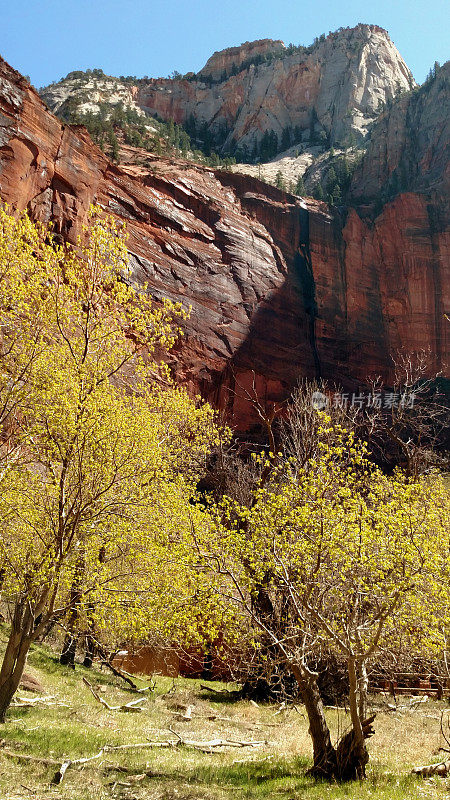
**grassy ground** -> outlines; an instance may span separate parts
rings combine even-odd
[[[155,691],[146,702],[141,715],[109,711],[96,701],[82,680],[83,675],[99,689],[100,695],[112,706],[137,698],[121,682],[104,672],[76,667],[75,671],[60,666],[48,649],[35,647],[30,657],[28,671],[41,680],[47,693],[66,705],[40,705],[30,708],[11,708],[7,723],[0,729],[0,800],[50,800],[198,800],[260,800],[268,798],[275,800],[336,800],[340,798],[395,800],[450,798],[450,779],[422,779],[407,774],[412,766],[438,760],[440,710],[444,704],[430,701],[405,712],[389,712],[379,697],[376,733],[370,744],[371,758],[366,782],[340,786],[317,783],[305,776],[311,752],[306,720],[301,706],[276,714],[278,707],[244,702],[218,702],[217,697],[200,689],[200,681],[158,678]],[[229,749],[209,755],[183,746],[165,750],[148,749],[106,753],[96,761],[68,770],[61,786],[50,785],[56,767],[24,762],[6,755],[6,749],[58,760],[93,755],[105,745],[142,742],[176,737],[168,728],[184,737],[203,741],[219,737],[241,740],[267,740],[260,749]],[[335,735],[348,724],[345,711],[329,710],[329,719]],[[183,721],[178,715],[188,706],[192,706],[192,721]],[[19,691],[21,697],[32,696]]]

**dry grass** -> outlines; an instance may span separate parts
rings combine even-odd
[[[438,760],[437,750],[440,745],[439,720],[443,704],[431,701],[406,712],[389,712],[379,698],[375,737],[370,743],[371,757],[367,782],[340,786],[315,783],[305,776],[311,750],[306,721],[301,705],[277,714],[277,706],[255,706],[247,702],[220,702],[200,689],[200,681],[178,679],[173,686],[171,679],[158,678],[156,692],[148,699],[142,714],[127,714],[109,711],[98,704],[82,681],[83,675],[100,688],[101,694],[111,705],[135,699],[116,679],[104,672],[77,667],[75,671],[61,667],[47,649],[36,646],[30,658],[30,671],[41,680],[49,695],[54,695],[68,706],[41,706],[29,709],[11,709],[8,722],[2,727],[3,746],[0,750],[0,799],[5,800],[107,800],[228,800],[272,798],[276,800],[319,800],[343,798],[398,800],[450,797],[450,779],[418,779],[408,775],[412,766]],[[95,754],[106,744],[119,744],[174,737],[169,727],[183,736],[204,740],[217,737],[239,739],[268,740],[262,749],[227,750],[210,755],[183,747],[160,751],[150,750],[105,753],[98,761],[69,770],[61,786],[50,785],[56,768],[22,762],[4,755],[6,749],[62,760]],[[329,710],[329,719],[335,734],[347,725],[348,719],[344,711]],[[193,708],[192,721],[182,721],[176,713],[189,705]]]

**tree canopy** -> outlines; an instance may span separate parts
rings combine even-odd
[[[68,615],[80,622],[87,616],[99,635],[106,629],[110,640],[167,634],[175,621],[188,637],[195,627],[188,619],[190,588],[183,571],[182,540],[197,512],[189,503],[207,453],[218,437],[212,409],[193,400],[172,384],[167,370],[155,360],[155,351],[167,349],[181,333],[174,325],[186,313],[168,300],[156,308],[146,290],[136,293],[128,270],[125,237],[113,221],[92,208],[91,226],[86,226],[75,247],[57,245],[46,226],[34,226],[25,214],[16,219],[0,210],[0,304],[2,309],[1,378],[0,399],[5,436],[1,452],[0,497],[0,554],[3,596],[12,611],[12,630],[0,677],[0,711],[3,717],[31,644],[53,620],[63,621]]]

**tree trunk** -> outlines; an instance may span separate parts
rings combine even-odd
[[[82,580],[84,576],[84,555],[78,559],[76,566],[75,572],[71,588],[70,607],[70,611],[67,624],[67,630],[62,650],[59,661],[63,665],[75,666],[75,658],[78,636],[75,631],[79,615],[79,607],[81,596],[81,592]]]
[[[365,767],[369,759],[368,752],[365,743],[365,738],[370,735],[372,731],[370,724],[373,720],[368,721],[361,718],[359,713],[358,692],[358,684],[355,657],[351,656],[348,660],[350,714],[352,723],[352,730],[340,740],[337,750],[337,776],[339,780],[361,779],[365,778]]]
[[[68,631],[65,637],[63,646],[59,661],[63,665],[67,665],[73,667],[75,666],[75,658],[77,642],[78,637],[71,631]]]
[[[292,664],[291,668],[299,685],[302,698],[308,716],[309,726],[309,731],[313,744],[313,768],[309,771],[313,776],[328,778],[336,778],[336,751],[332,744],[330,732],[326,720],[317,680],[317,674],[303,666]]]
[[[359,699],[358,697],[359,711],[359,716],[360,720],[364,720],[367,716],[368,700],[368,689],[369,681],[367,672],[366,661],[362,658],[358,663],[359,678],[358,689]]]
[[[91,634],[87,633],[85,637],[85,654],[83,662],[83,666],[88,668],[92,667],[96,646],[95,641]]]
[[[26,601],[18,601],[15,607],[11,629],[0,672],[0,723],[4,723],[7,710],[20,683],[33,637],[34,618]]]

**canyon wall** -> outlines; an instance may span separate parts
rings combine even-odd
[[[414,83],[409,70],[386,32],[376,26],[362,25],[333,33],[304,52],[286,53],[266,63],[253,63],[222,81],[210,84],[204,81],[206,67],[195,77],[183,80],[156,79],[140,86],[136,101],[140,107],[153,114],[182,123],[192,114],[198,122],[206,122],[212,133],[221,136],[225,131],[224,150],[230,147],[233,140],[250,152],[265,131],[275,131],[280,141],[285,127],[301,129],[304,142],[323,132],[330,144],[342,142],[352,133],[358,138],[366,133],[368,127],[378,114],[380,107],[399,92],[409,89]],[[229,51],[223,51],[222,58],[215,54],[214,59],[229,65]],[[248,61],[252,58],[252,49],[248,45]],[[277,51],[278,43],[273,42],[273,49]],[[245,61],[241,52],[240,62]]]
[[[391,355],[396,349],[430,348],[430,373],[448,363],[448,331],[443,314],[447,308],[444,291],[448,291],[448,237],[438,213],[441,196],[410,191],[396,196],[378,212],[368,202],[341,213],[313,200],[302,201],[248,176],[224,171],[214,171],[188,162],[154,158],[150,169],[134,166],[121,168],[110,163],[82,127],[66,127],[50,113],[34,89],[4,61],[0,60],[0,197],[18,210],[27,209],[35,219],[52,220],[57,234],[73,242],[93,201],[128,224],[128,249],[135,282],[147,286],[156,301],[165,295],[192,308],[185,333],[169,359],[178,381],[228,410],[237,426],[248,431],[256,423],[244,392],[254,383],[263,400],[276,401],[286,397],[300,376],[321,375],[353,391],[374,372],[389,380],[392,368]],[[361,169],[372,172],[370,161]]]
[[[167,121],[171,119],[180,124],[194,118],[198,129],[205,125],[216,150],[224,153],[238,147],[250,157],[265,131],[275,132],[280,146],[284,129],[289,128],[297,143],[331,145],[363,138],[382,107],[398,94],[414,86],[412,75],[386,31],[376,25],[361,25],[354,28],[341,29],[322,38],[309,47],[286,48],[282,42],[265,39],[215,53],[200,72],[172,78],[160,78],[136,81],[134,86],[116,80],[116,88],[108,89],[128,106],[132,103],[138,109]],[[76,99],[84,111],[92,109],[92,100],[86,100],[86,87],[75,80],[68,79],[42,90],[42,95],[52,111],[58,112],[69,98]],[[104,96],[108,96],[107,81],[99,81]],[[88,93],[94,100],[99,92],[91,85]]]

